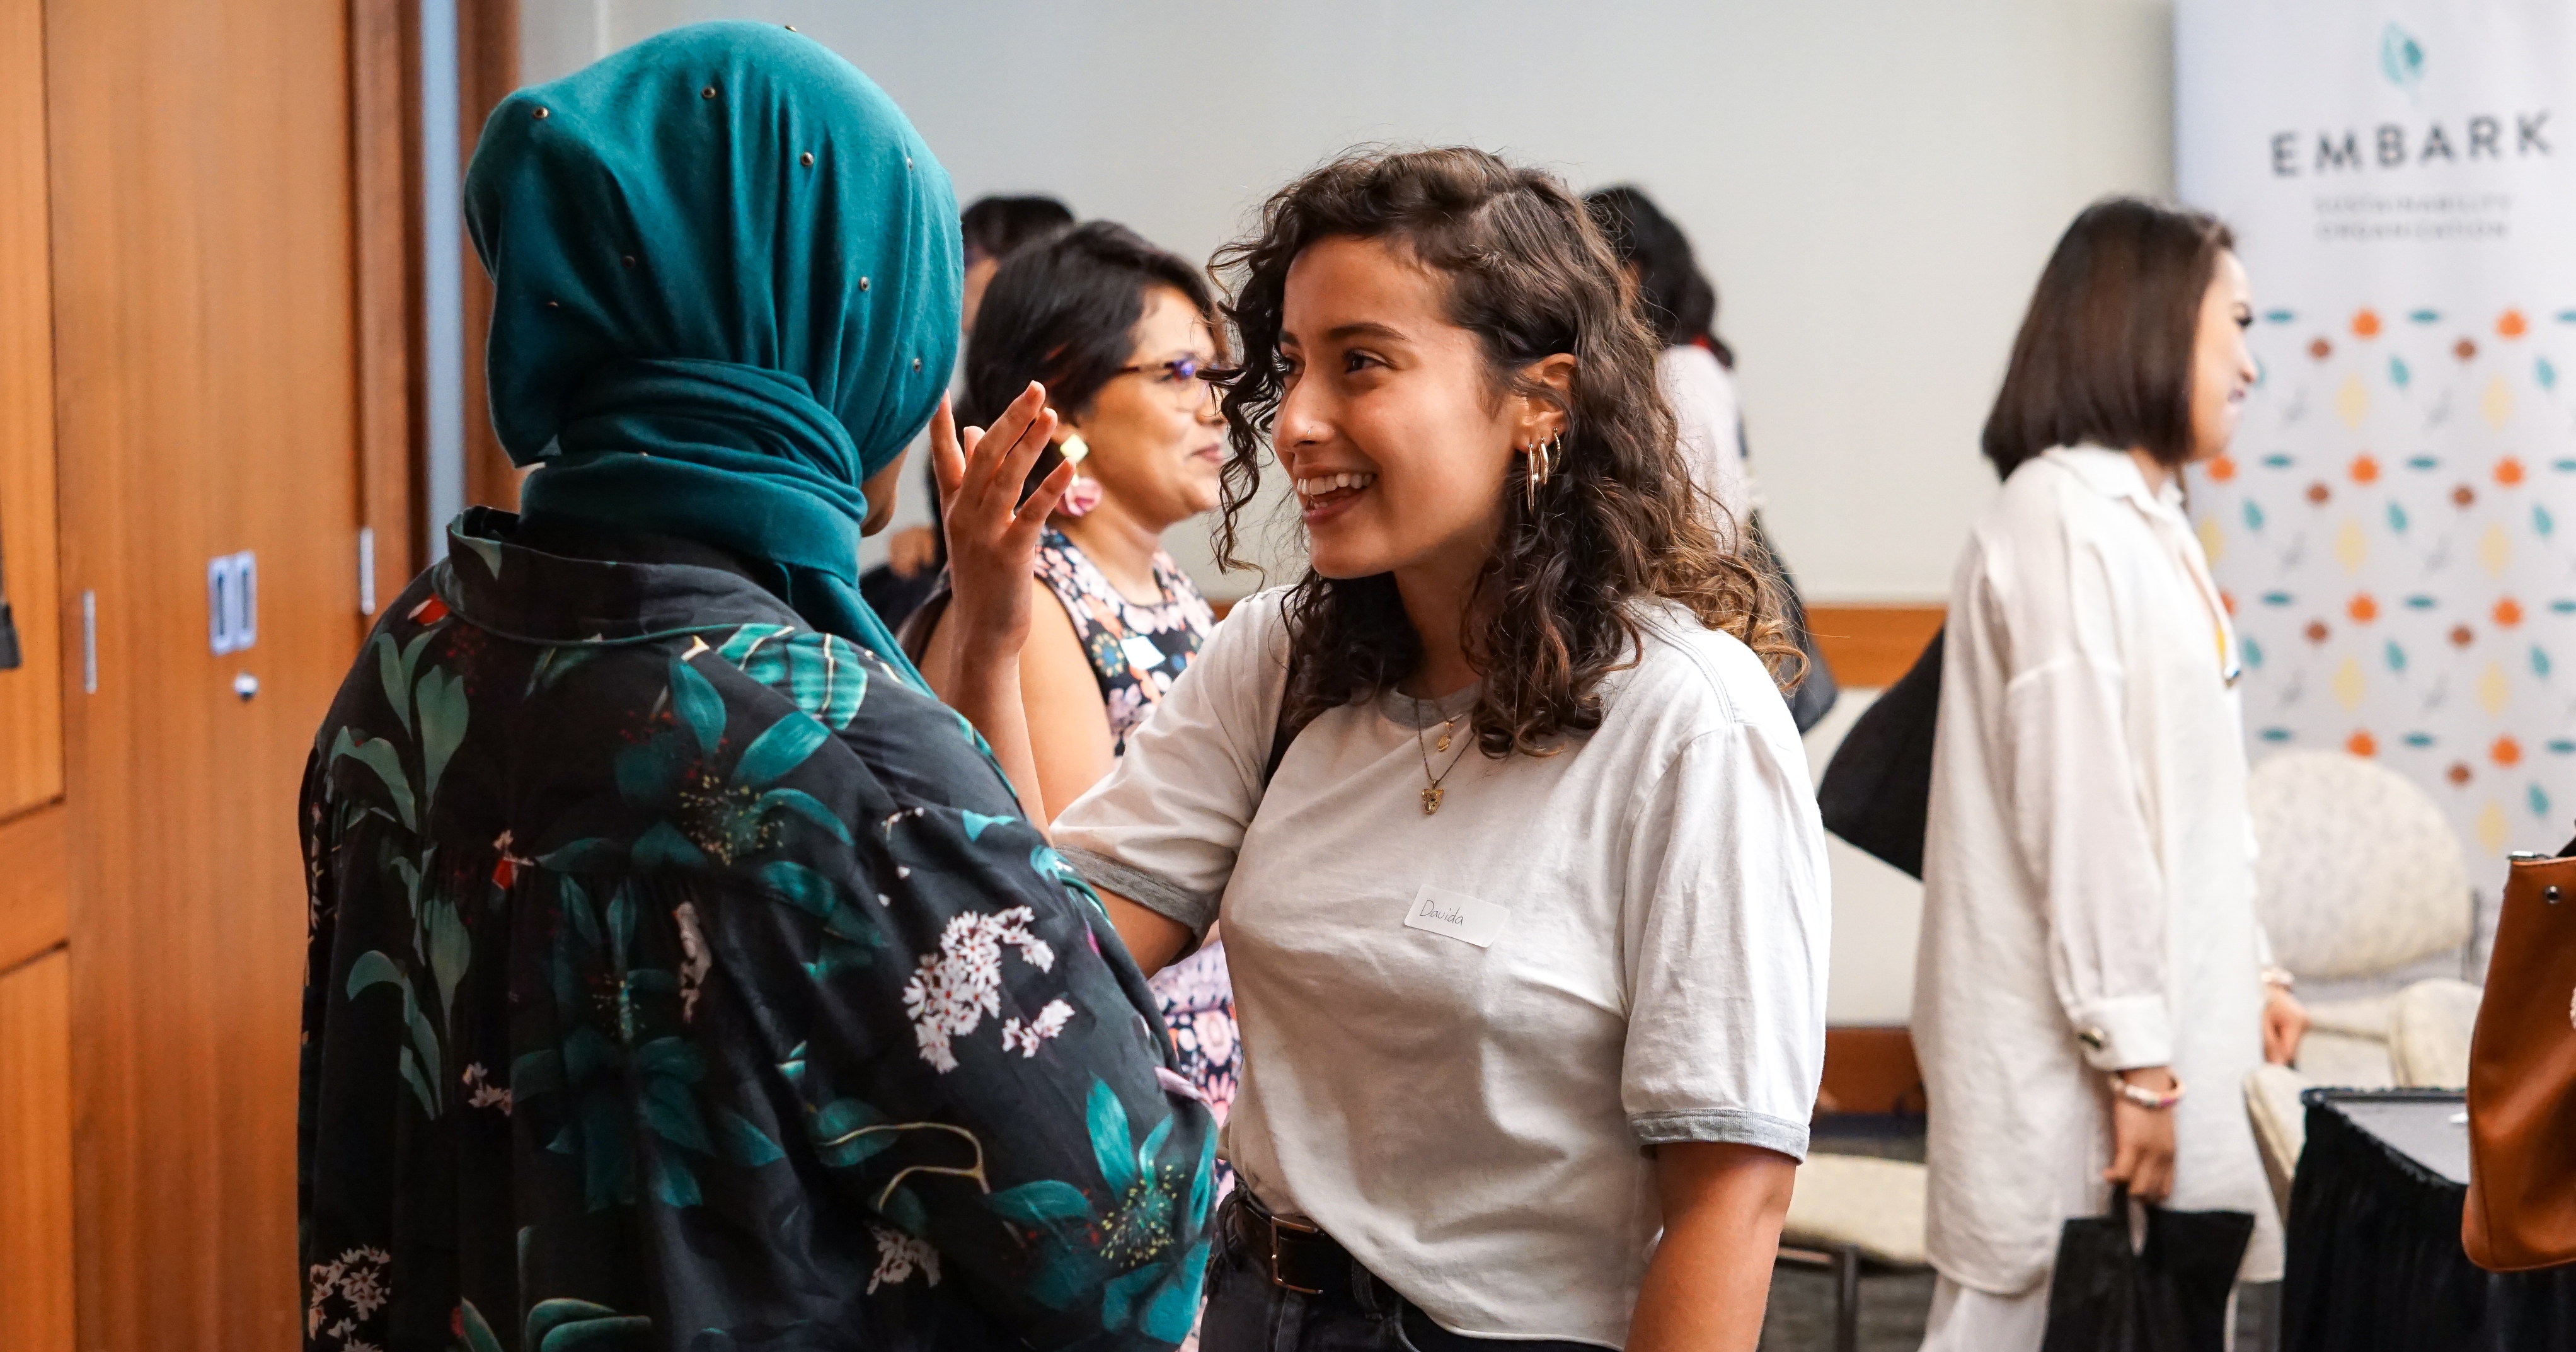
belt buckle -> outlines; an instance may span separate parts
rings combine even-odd
[[[1300,1287],[1290,1282],[1282,1275],[1280,1234],[1283,1229],[1290,1230],[1306,1235],[1321,1235],[1320,1227],[1290,1220],[1273,1215],[1267,1218],[1270,1234],[1269,1275],[1273,1286],[1297,1294],[1313,1296],[1323,1294],[1320,1289]]]

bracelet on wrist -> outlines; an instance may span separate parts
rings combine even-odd
[[[2277,965],[2267,965],[2261,969],[2260,976],[2265,985],[2278,991],[2287,992],[2293,990],[2296,984],[2295,975],[2285,968]]]
[[[2151,1110],[2167,1110],[2178,1104],[2185,1096],[2185,1087],[2178,1079],[2169,1091],[2160,1092],[2129,1082],[2121,1074],[2113,1073],[2108,1078],[2110,1088],[2115,1095],[2137,1106]]]

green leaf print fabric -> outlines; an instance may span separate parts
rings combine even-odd
[[[302,803],[312,901],[299,1147],[306,1346],[319,1352],[1164,1347],[1189,1333],[1206,1261],[1215,1129],[1174,1068],[1152,998],[1092,894],[1025,821],[980,738],[857,646],[813,632],[718,550],[653,536],[555,550],[508,515],[477,508],[452,528],[451,553],[387,610],[317,736]]]

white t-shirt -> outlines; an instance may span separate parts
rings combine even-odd
[[[1821,1069],[1830,897],[1823,839],[1800,739],[1764,667],[1748,648],[1671,607],[1652,608],[1641,662],[1603,683],[1603,725],[1551,757],[1484,758],[1461,717],[1448,752],[1434,750],[1442,720],[1467,711],[1473,690],[1430,704],[1395,695],[1329,712],[1300,733],[1264,793],[1287,647],[1277,591],[1238,605],[1110,773],[1056,822],[1058,846],[1092,880],[1199,930],[1222,917],[1245,1053],[1245,1074],[1227,1126],[1227,1157],[1272,1209],[1310,1218],[1445,1328],[1471,1335],[1624,1343],[1641,1276],[1661,1225],[1649,1143],[1744,1142],[1802,1158]],[[1421,810],[1425,755],[1446,775],[1438,814]]]

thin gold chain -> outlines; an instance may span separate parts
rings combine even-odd
[[[1464,758],[1465,748],[1461,747],[1447,768],[1434,775],[1423,737],[1424,725],[1420,720],[1419,709],[1426,702],[1416,699],[1417,715],[1416,737],[1423,768],[1428,784],[1420,796],[1425,815],[1436,814],[1444,796],[1443,782]],[[1453,715],[1442,723],[1443,735],[1440,744],[1441,750],[1447,750],[1450,742],[1450,729],[1465,715]]]

